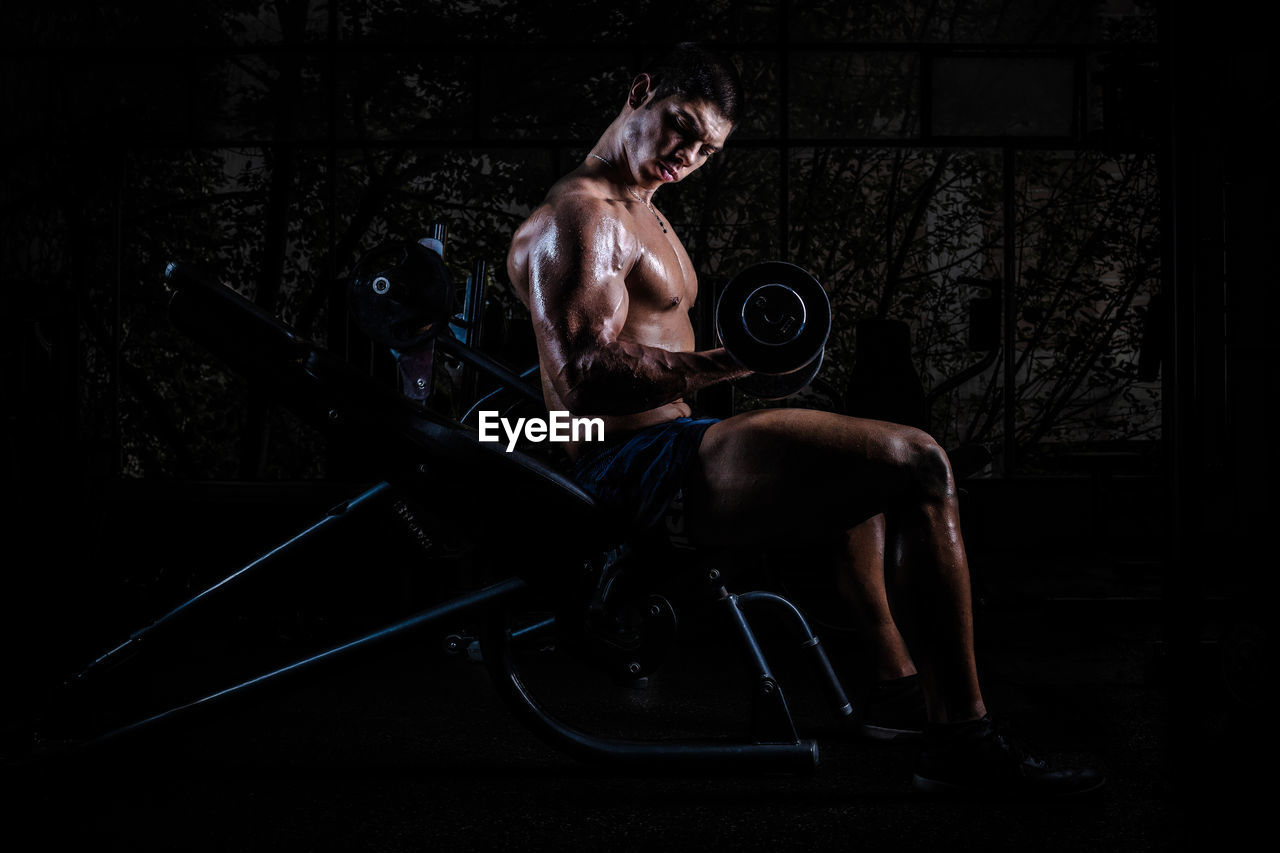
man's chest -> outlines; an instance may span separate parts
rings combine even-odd
[[[697,295],[697,278],[690,259],[679,241],[659,232],[643,234],[639,255],[626,280],[631,310],[646,309],[659,312],[681,308],[687,311],[693,304]]]

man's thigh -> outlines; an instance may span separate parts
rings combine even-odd
[[[879,513],[912,491],[915,465],[922,448],[932,444],[927,435],[910,427],[807,409],[770,409],[736,415],[710,427],[699,449],[699,469],[686,492],[686,508],[691,532],[699,541],[741,543],[806,540],[834,536]]]

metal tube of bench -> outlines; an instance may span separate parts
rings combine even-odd
[[[463,611],[492,604],[506,597],[522,592],[527,588],[525,582],[517,577],[505,580],[435,605],[415,615],[346,643],[219,691],[118,728],[91,741],[87,746],[93,747],[176,718],[197,709],[202,709],[232,697],[242,695],[253,689],[280,682],[287,676],[295,675],[356,651],[364,651],[374,646]]]
[[[135,652],[148,635],[165,625],[171,623],[183,614],[218,591],[258,569],[273,562],[322,530],[350,517],[355,510],[365,505],[392,487],[386,482],[380,482],[354,498],[330,508],[324,517],[278,546],[205,589],[146,626],[133,633],[127,640],[98,657],[82,670],[68,679],[69,686],[83,681],[110,664],[123,660],[124,656]]]

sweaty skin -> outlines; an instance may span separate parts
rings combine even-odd
[[[653,96],[647,75],[640,75],[628,96],[628,104],[583,163],[551,187],[545,200],[516,231],[507,260],[508,274],[519,296],[529,308],[537,337],[543,392],[548,408],[604,419],[605,433],[635,429],[691,415],[684,396],[710,384],[748,374],[721,348],[696,353],[689,312],[697,298],[698,283],[690,258],[660,209],[650,207],[656,188],[686,178],[722,146],[731,128],[711,103],[668,97],[647,107]],[[575,459],[579,448],[568,443],[565,450]]]

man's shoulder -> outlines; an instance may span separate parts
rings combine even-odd
[[[617,220],[626,210],[626,206],[613,197],[606,186],[595,180],[579,176],[567,176],[552,187],[543,203],[544,212],[557,221],[568,221],[586,224]]]
[[[518,231],[518,237],[536,239],[554,233],[559,241],[565,239],[578,243],[589,242],[602,246],[601,237],[627,252],[635,242],[631,216],[626,204],[611,195],[608,187],[590,179],[568,176],[553,186],[541,204],[530,215]]]
[[[634,232],[627,205],[612,197],[609,186],[591,178],[570,174],[556,183],[543,201],[516,230],[508,254],[508,271],[519,292],[526,293],[521,298],[527,300],[527,289],[534,286],[534,280],[559,281],[557,277],[537,276],[536,270],[578,263],[589,257],[596,259],[593,264],[604,258],[617,269],[631,269],[643,249]]]

